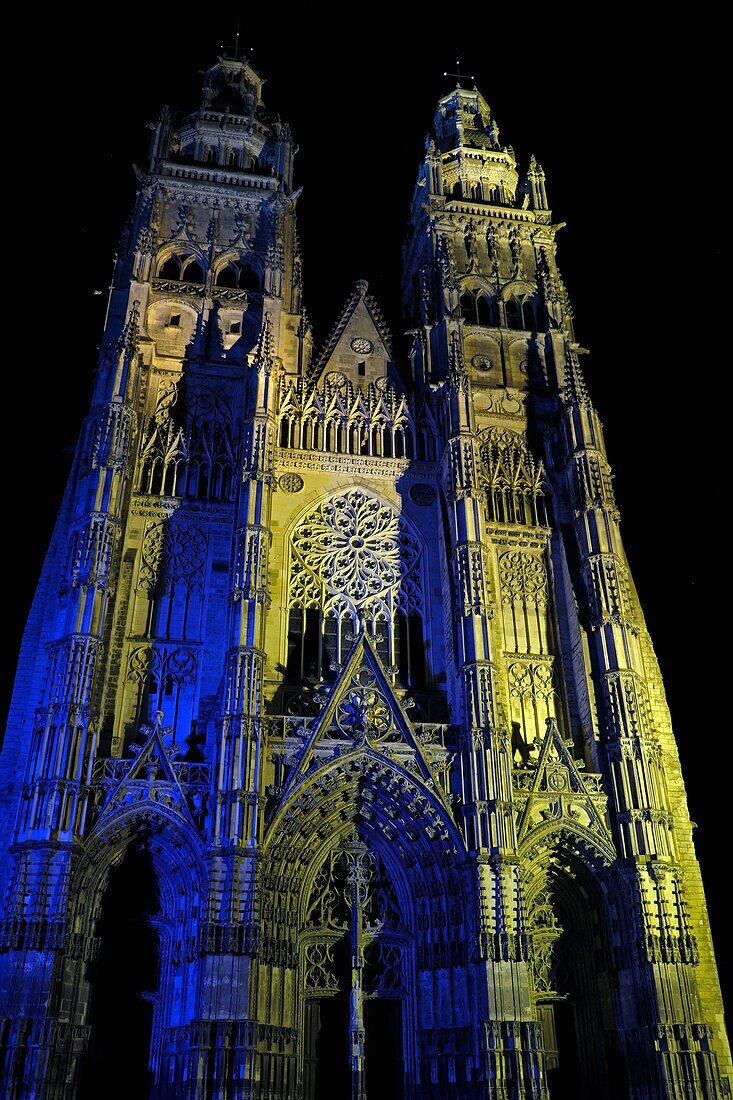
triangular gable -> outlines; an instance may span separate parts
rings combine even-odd
[[[336,390],[329,403],[326,412],[326,416],[339,415],[345,419],[347,415],[346,409],[339,393]]]
[[[534,774],[530,782],[521,784],[528,792],[518,822],[518,840],[520,844],[535,828],[553,821],[564,822],[590,830],[602,841],[604,850],[614,854],[613,842],[605,820],[606,796],[601,789],[598,777],[581,775],[579,763],[574,759],[558,730],[554,719],[547,718],[546,733],[540,749]]]
[[[171,750],[166,747],[163,730],[158,722],[118,783],[111,791],[102,808],[96,824],[100,824],[103,819],[132,805],[138,810],[142,802],[148,801],[155,806],[184,816],[189,824],[194,825],[193,817],[171,761]]]
[[[304,405],[303,411],[304,415],[314,413],[317,415],[325,415],[325,410],[319,392],[314,388],[308,395]]]
[[[169,756],[169,752],[165,745],[162,728],[157,722],[133,761],[125,777],[127,781],[138,779],[145,779],[149,781],[165,781],[178,784]]]
[[[301,406],[298,393],[295,384],[291,381],[284,392],[280,402],[280,413],[291,412],[301,412]]]
[[[307,738],[284,788],[283,800],[287,799],[304,778],[329,758],[368,751],[388,756],[397,764],[404,755],[411,771],[429,784],[449,812],[449,807],[436,780],[436,766],[429,760],[425,749],[416,736],[403,708],[385,674],[380,660],[369,638],[363,632],[356,640],[321,712],[308,732]],[[319,761],[319,749],[326,749],[326,759]]]
[[[412,423],[412,413],[405,395],[400,395],[398,404],[393,416],[394,422],[396,426],[405,422]]]
[[[370,369],[366,376],[367,381],[378,363],[380,375],[387,375],[387,366],[392,360],[391,336],[381,313],[374,299],[367,294],[368,284],[362,279],[356,285],[313,368],[311,380],[319,378],[329,369],[349,374],[351,364],[355,370],[358,359],[367,356],[366,361]],[[368,342],[372,349],[362,353],[352,345],[356,340]]]

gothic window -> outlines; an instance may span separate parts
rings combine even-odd
[[[171,725],[178,728],[188,728],[193,720],[194,691],[197,673],[197,659],[194,650],[180,646],[140,646],[131,651],[128,661],[127,679],[141,686],[141,713],[138,720],[153,722],[157,713],[162,711]]]
[[[195,257],[173,254],[167,258],[158,271],[158,278],[200,284],[204,283],[204,274],[201,264]]]
[[[542,463],[536,460],[528,448],[525,434],[502,428],[491,428],[482,433],[481,454],[486,472],[488,518],[493,522],[530,525],[541,525],[547,522],[544,492],[544,472]]]
[[[468,323],[473,324],[477,324],[477,316],[476,299],[473,293],[467,292],[462,294],[460,299],[461,317]]]
[[[260,276],[251,266],[233,261],[228,261],[217,273],[215,279],[215,285],[220,287],[259,291],[262,285]]]
[[[477,313],[477,323],[482,326],[489,327],[496,322],[492,320],[492,305],[488,298],[481,293],[476,299]]]
[[[189,391],[187,406],[179,410],[177,386],[171,384],[160,388],[154,414],[146,418],[141,441],[137,491],[150,495],[186,496],[196,499],[230,500],[234,487],[233,470],[236,450],[231,422],[231,410],[223,398],[205,387]]]
[[[527,298],[522,304],[522,316],[524,330],[533,331],[536,327],[536,322],[534,306],[531,299]]]
[[[158,272],[158,278],[180,280],[181,274],[180,259],[176,256],[171,256],[163,263]]]
[[[423,625],[420,616],[415,612],[411,612],[407,615],[400,610],[397,617],[397,662],[399,670],[399,678],[404,683],[408,683],[417,688],[424,687],[426,682],[425,655],[423,636]]]
[[[519,302],[516,298],[512,297],[505,302],[505,306],[507,326],[512,329],[522,329],[522,320],[521,307]]]
[[[251,266],[243,265],[240,269],[238,285],[240,289],[255,291],[261,290],[261,279],[258,273]]]
[[[462,198],[462,189],[461,182],[457,181],[453,186],[451,194],[455,198]]]
[[[354,489],[324,502],[303,519],[291,537],[290,567],[287,680],[332,679],[349,652],[355,636],[363,629],[369,635],[385,667],[405,685],[420,686],[425,683],[424,603],[419,544],[402,519],[387,505],[360,489]]]
[[[207,549],[205,533],[196,526],[182,523],[162,522],[150,527],[143,541],[140,576],[137,588],[149,592],[150,612],[148,627],[151,635],[162,638],[175,637],[181,639],[197,635]]]
[[[486,327],[496,326],[498,322],[496,305],[485,293],[472,291],[466,291],[461,296],[460,302],[461,314],[466,323],[480,325]]]
[[[228,263],[216,273],[215,286],[236,288],[238,284],[238,269],[236,264]]]
[[[191,283],[202,284],[204,281],[204,276],[202,268],[198,261],[194,259],[188,261],[184,261],[182,276],[183,280]]]

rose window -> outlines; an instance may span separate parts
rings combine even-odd
[[[289,598],[288,648],[285,665],[289,682],[333,679],[362,629],[368,634],[387,672],[409,687],[425,682],[424,601],[419,542],[398,514],[378,498],[356,487],[321,503],[304,517],[292,536],[288,586]],[[358,721],[356,709],[350,720]]]
[[[419,553],[416,541],[396,514],[376,498],[356,489],[324,503],[305,520],[293,535],[294,573],[306,590],[323,584],[330,593],[344,595],[357,606],[372,597],[383,597],[398,586],[414,567]]]

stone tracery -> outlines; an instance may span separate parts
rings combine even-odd
[[[301,521],[292,537],[293,556],[291,568],[298,600],[305,604],[320,597],[321,588],[334,595],[342,594],[357,608],[371,598],[397,598],[410,610],[419,610],[419,593],[411,575],[419,557],[418,542],[393,510],[362,490],[354,489],[345,494],[326,501]]]

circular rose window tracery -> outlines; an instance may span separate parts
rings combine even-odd
[[[328,593],[345,595],[355,606],[396,591],[414,569],[419,557],[418,543],[397,514],[377,498],[359,489],[354,489],[324,502],[304,519],[292,536],[292,546],[294,558],[292,576],[298,588],[304,589],[296,594],[301,598],[312,596],[324,586]]]

